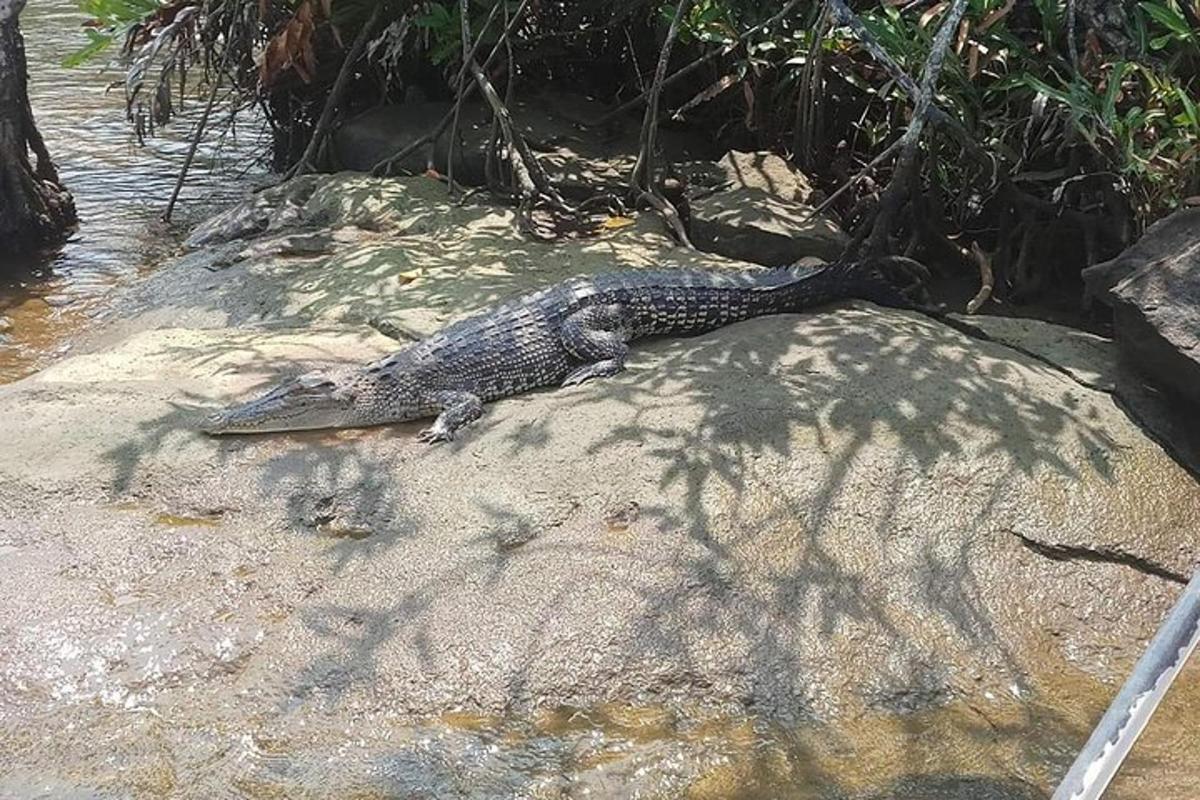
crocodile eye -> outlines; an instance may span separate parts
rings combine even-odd
[[[298,385],[303,388],[310,389],[319,388],[325,386],[333,386],[333,382],[320,373],[313,372],[299,376],[296,380]]]

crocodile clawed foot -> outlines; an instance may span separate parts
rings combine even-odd
[[[567,387],[579,385],[595,377],[589,372],[585,370],[578,370],[563,380],[562,387]]]
[[[454,433],[446,427],[436,424],[421,431],[417,436],[417,440],[423,443],[429,444],[433,444],[452,441],[454,438]]]
[[[621,358],[605,359],[592,364],[588,364],[574,370],[564,379],[561,385],[565,387],[578,385],[593,379],[611,377],[623,371],[624,367],[623,354]]]

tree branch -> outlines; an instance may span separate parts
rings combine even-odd
[[[865,252],[869,255],[880,255],[887,251],[887,240],[895,215],[910,191],[911,172],[916,167],[918,144],[931,109],[938,78],[941,71],[955,31],[966,7],[966,0],[954,0],[933,41],[923,72],[913,116],[907,129],[901,138],[901,151],[896,168],[880,199],[878,210],[872,223],[870,235],[865,244]],[[836,3],[842,0],[829,0]]]
[[[363,23],[344,60],[328,96],[321,115],[303,154],[298,162],[286,173],[284,180],[315,170],[315,163],[320,149],[323,144],[333,120],[335,110],[340,102],[353,68],[364,51],[369,35],[379,21],[383,8],[383,4],[377,4],[368,19]]]
[[[376,176],[387,175],[405,158],[421,147],[438,138],[452,122],[455,113],[452,108],[431,131],[405,146],[373,167],[372,174]],[[481,68],[485,70],[491,65],[504,43],[515,30],[522,19],[522,15],[530,0],[523,0],[513,13],[510,22],[483,62]],[[469,71],[469,66],[482,43],[482,35],[476,39],[469,55],[464,59],[453,85],[459,86]],[[463,96],[464,101],[476,88],[475,82],[469,82]]]
[[[662,80],[662,87],[669,86],[721,55],[730,52],[734,45],[742,43],[755,34],[769,27],[785,17],[798,5],[800,0],[790,0],[776,14],[764,21],[748,29],[737,37],[734,43],[726,47],[714,49],[696,59]],[[649,95],[650,89],[648,89],[594,121],[587,123],[587,127],[602,127],[617,118],[636,108],[646,101]]]
[[[850,28],[863,46],[905,92],[915,104],[920,101],[920,90],[916,83],[885,50],[862,21],[843,0],[826,0],[836,20]],[[972,158],[994,168],[995,160],[973,138],[960,122],[936,105],[931,103],[927,112],[931,121],[937,126],[946,130]]]

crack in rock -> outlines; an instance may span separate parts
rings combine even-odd
[[[1109,563],[1130,567],[1142,573],[1180,584],[1188,583],[1187,577],[1166,567],[1130,553],[1108,548],[1092,548],[1061,543],[1043,542],[1008,527],[1005,531],[1019,539],[1023,546],[1037,554],[1057,561],[1087,561],[1099,563]]]

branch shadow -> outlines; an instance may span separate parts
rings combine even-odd
[[[855,303],[746,323],[699,338],[652,342],[640,347],[629,372],[601,384],[534,394],[486,417],[444,452],[463,459],[474,441],[487,440],[505,463],[578,449],[578,458],[607,465],[631,448],[654,479],[659,499],[640,503],[639,523],[684,539],[670,587],[647,577],[638,554],[601,539],[587,546],[553,536],[554,523],[499,502],[476,504],[489,524],[467,541],[472,555],[374,605],[315,603],[301,610],[301,623],[329,646],[287,680],[287,697],[336,713],[350,693],[377,680],[382,649],[404,631],[431,670],[439,656],[424,645],[441,635],[429,610],[441,594],[473,580],[490,592],[506,587],[520,558],[602,560],[620,565],[578,574],[638,600],[621,642],[624,665],[671,662],[675,680],[701,682],[707,672],[694,643],[723,635],[747,647],[741,711],[756,722],[807,726],[852,752],[865,742],[829,723],[812,669],[830,665],[837,654],[798,653],[801,626],[829,639],[846,631],[869,632],[864,658],[890,654],[875,683],[857,688],[868,710],[911,727],[893,735],[913,743],[929,735],[922,713],[955,700],[941,641],[915,636],[913,619],[940,624],[953,647],[973,650],[1008,674],[1021,675],[1024,666],[1005,644],[972,560],[971,542],[1011,482],[1048,474],[1068,482],[1116,480],[1109,455],[1117,446],[1054,370],[1031,362],[1016,369],[1014,353],[978,342],[922,317]],[[598,268],[713,265],[716,257],[671,253],[675,264],[662,264],[659,239],[644,232],[544,248],[498,231],[490,209],[470,212],[452,236],[370,237],[331,259],[240,265],[207,300],[237,325],[283,310],[284,321],[353,321],[386,311],[411,320],[416,334],[537,285]],[[408,432],[364,443],[298,434],[266,448],[256,489],[274,498],[301,529],[370,530],[368,537],[339,536],[328,552],[329,571],[340,576],[353,561],[369,566],[440,528],[413,513],[403,481]],[[816,785],[812,797],[1040,797],[1024,779],[933,771],[918,758],[869,785],[892,784],[874,795],[817,766],[808,741],[800,739],[788,779]],[[1030,702],[1004,721],[958,719],[950,726],[957,742],[1006,751],[992,771],[1017,771],[1038,783],[1071,755],[1046,743],[1085,734],[1061,708]],[[862,510],[864,546],[920,542],[908,571],[921,590],[902,597],[883,595],[846,554],[831,527],[858,501],[856,491],[873,468],[883,506]],[[909,491],[916,477],[935,473],[952,481],[983,459],[996,467],[953,533],[923,539],[908,513],[925,501]],[[558,587],[540,593],[545,612],[528,627],[529,643],[506,680],[513,713],[536,707],[533,674],[572,590]],[[197,408],[180,407],[140,427],[138,440],[119,444],[110,454],[117,488],[132,486],[141,461],[172,445],[168,434],[198,417],[207,398],[190,396]],[[237,343],[241,367],[277,379],[298,366],[281,366],[252,341]],[[612,421],[607,430],[575,437],[555,416],[567,413]],[[789,538],[789,559],[772,564],[758,543]],[[869,459],[883,440],[895,449],[893,461],[872,467]],[[213,456],[224,466],[242,451],[241,444],[216,446]],[[1065,436],[1073,439],[1087,457],[1070,461],[1059,450]],[[1030,376],[1060,381],[1062,395],[1053,399]],[[788,464],[788,474],[769,475],[763,465]]]

